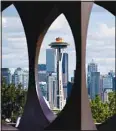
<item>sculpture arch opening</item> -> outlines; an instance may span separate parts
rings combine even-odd
[[[114,108],[111,109],[110,107],[111,101],[113,102],[112,106],[114,106],[115,96],[114,88],[113,84],[115,81],[115,17],[109,12],[103,8],[95,4],[93,4],[93,7],[91,11],[91,14],[89,22],[87,38],[86,53],[86,81],[88,92],[90,103],[92,113],[93,117],[95,123],[101,123],[105,122],[108,118],[113,116],[115,113]],[[110,98],[112,95],[112,101]],[[111,93],[108,95],[109,91]],[[112,114],[111,112],[112,109]],[[109,100],[108,98],[109,96]]]
[[[45,100],[48,106],[53,112],[54,114],[58,114],[63,108],[65,105],[67,100],[70,95],[72,86],[74,82],[74,74],[76,66],[76,54],[74,40],[70,27],[66,18],[63,13],[57,17],[48,29],[46,33],[42,42],[41,48],[39,49],[40,51],[39,55],[37,71],[38,73],[38,80],[37,80],[39,84],[37,88],[38,91],[40,92],[38,88],[41,88],[42,95],[44,96],[44,100]],[[58,109],[57,96],[58,82],[57,78],[58,78],[57,72],[58,74],[57,65],[58,60],[57,62],[58,53],[56,48],[54,49],[52,49],[49,45],[50,43],[55,42],[56,42],[57,45],[56,37],[57,38],[60,37],[63,39],[63,40],[61,44],[67,43],[67,45],[69,44],[66,49],[61,49],[61,53],[62,57],[60,63],[60,79],[62,83],[62,87],[61,91],[64,98],[63,103],[64,101],[64,104],[62,108]]]
[[[19,15],[14,5],[11,5],[5,9],[2,13],[2,78],[4,78],[4,80],[2,82],[2,89],[1,87],[2,96],[1,94],[2,100],[2,117],[3,121],[8,122],[12,122],[16,124],[14,126],[18,127],[19,121],[17,124],[17,119],[20,119],[23,113],[26,101],[27,94],[28,88],[28,75],[29,77],[28,68],[28,56],[27,43],[26,41],[24,29]]]

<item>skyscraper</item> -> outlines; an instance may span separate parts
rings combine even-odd
[[[111,76],[109,75],[104,75],[103,78],[103,90],[107,88],[108,89],[113,89],[113,80]]]
[[[95,72],[97,72],[97,65],[92,59],[91,63],[88,64],[88,73]]]
[[[30,73],[26,70],[24,70],[23,73],[23,83],[22,84],[24,89],[27,89],[28,87],[29,74]]]
[[[72,88],[73,84],[72,82],[68,82],[67,91],[67,99],[68,99],[71,93]]]
[[[115,72],[112,70],[109,72],[108,71],[108,75],[111,77],[112,81],[112,85],[113,91],[116,91],[116,86],[115,88],[116,84],[115,86],[116,80]]]
[[[91,99],[94,99],[96,95],[100,95],[100,72],[91,72],[90,83],[90,95]]]
[[[38,71],[46,71],[46,64],[38,64]]]
[[[46,70],[48,73],[52,73],[56,72],[56,50],[54,49],[46,49]]]
[[[43,96],[44,96],[47,101],[47,83],[45,82],[39,82],[39,86]]]
[[[14,73],[13,76],[13,83],[14,83],[16,87],[20,84],[23,86],[23,70],[21,68],[17,68]]]
[[[100,96],[103,101],[103,77],[104,76],[100,75],[100,91],[99,89],[100,93]]]
[[[47,88],[48,86],[48,99],[50,106],[51,109],[54,109],[52,108],[57,107],[57,76],[54,72],[54,74],[52,73],[48,75]]]
[[[88,73],[87,76],[87,85],[88,91],[88,95],[90,95],[90,90],[91,78],[91,73]]]
[[[46,71],[38,71],[38,81],[41,82],[47,82],[47,75]]]
[[[88,64],[88,68],[87,79],[87,83],[88,93],[90,96],[91,98],[91,92],[90,94],[91,90],[91,79],[92,81],[91,76],[92,78],[91,73],[93,72],[97,72],[97,65],[93,60],[92,58],[92,61]]]
[[[10,68],[2,68],[2,76],[4,79],[7,85],[11,83],[12,82],[12,78],[11,73],[9,69]]]
[[[63,83],[64,97],[66,100],[67,96],[67,92],[68,78],[68,53],[63,53],[62,66],[62,75]]]

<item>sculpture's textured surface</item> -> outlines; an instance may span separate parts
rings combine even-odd
[[[92,119],[91,111],[88,102],[88,98],[86,86],[85,81],[85,57],[86,43],[87,29],[89,21],[89,17],[91,10],[93,2],[36,2],[25,2],[21,1],[17,2],[7,2],[3,1],[2,4],[2,10],[6,9],[10,4],[14,4],[21,18],[24,28],[26,36],[28,49],[29,61],[29,86],[28,91],[27,100],[22,118],[19,127],[20,131],[41,131],[45,129],[52,130],[78,130],[85,129],[89,130],[92,129],[96,129]],[[37,67],[38,57],[42,41],[47,30],[51,24],[62,12],[67,19],[71,28],[74,37],[76,52],[76,67],[75,78],[73,88],[70,96],[65,107],[64,108],[57,118],[56,117],[47,106],[42,96],[41,95],[40,91],[36,91],[37,83]],[[103,3],[97,2],[95,3],[102,6],[108,10],[114,15],[116,14],[116,4],[112,2],[110,4],[102,2]],[[98,129],[107,127],[108,123],[107,121],[103,126],[101,125]],[[84,119],[84,114],[89,119]]]

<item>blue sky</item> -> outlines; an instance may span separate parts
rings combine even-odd
[[[93,59],[98,65],[98,70],[103,74],[107,73],[110,70],[114,70],[115,68],[115,17],[110,13],[101,7],[98,6],[94,4],[92,10],[89,23],[87,39],[86,61],[86,66]],[[27,49],[26,40],[23,27],[19,16],[16,10],[13,5],[12,5],[7,8],[7,9],[3,11],[2,16],[2,67],[6,67],[11,68],[12,72],[15,68],[19,67],[24,68],[28,68],[28,54]],[[63,37],[64,40],[70,44],[70,46],[64,51],[68,52],[69,56],[69,71],[70,77],[73,76],[73,72],[75,68],[76,64],[75,58],[76,58],[75,54],[75,50],[74,41],[71,30],[65,17],[62,13],[53,23],[49,28],[45,36],[41,47],[40,54],[38,62],[41,63],[45,63],[46,61],[45,57],[46,55],[46,49],[49,48],[48,45],[49,44],[53,41],[54,41],[56,37],[61,36],[59,37]]]

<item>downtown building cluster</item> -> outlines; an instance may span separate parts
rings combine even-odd
[[[58,108],[57,101],[57,88],[58,90],[57,81],[57,68],[56,63],[57,55],[57,51],[54,49],[46,49],[46,64],[39,64],[38,67],[38,76],[39,86],[41,90],[44,97],[48,102],[51,109],[53,110]],[[63,94],[65,102],[65,104],[68,96],[68,90],[69,92],[68,88],[69,83],[68,80],[68,54],[66,53],[62,53],[63,57],[62,55],[62,78],[63,90]],[[69,87],[70,89],[72,86]]]
[[[58,109],[57,100],[57,67],[56,65],[57,53],[56,49],[46,49],[46,64],[38,64],[38,81],[39,87],[41,90],[43,96],[46,101],[46,102],[51,109]],[[9,68],[2,68],[2,77],[4,78],[7,85],[13,83],[15,86],[16,87],[20,84],[21,84],[23,89],[27,89],[28,88],[29,72],[20,68],[15,69],[14,73],[12,75]],[[68,76],[69,78],[68,71],[68,53],[62,53],[62,78],[63,90],[63,94],[66,104],[66,101],[70,94],[72,87],[72,85],[74,81],[74,77],[71,78],[71,82],[68,81]]]
[[[38,81],[39,87],[45,100],[48,105],[52,110],[57,109],[57,73],[56,60],[57,54],[55,49],[46,49],[46,64],[38,64]],[[88,64],[86,81],[87,81],[88,96],[90,100],[94,99],[96,95],[99,95],[101,99],[103,102],[108,101],[108,93],[114,91],[116,91],[116,87],[115,82],[116,84],[116,77],[114,72],[113,71],[109,71],[106,75],[102,75],[99,71],[98,73],[98,65],[93,61]],[[9,69],[10,68],[2,68],[2,77],[6,79],[5,80],[7,85],[11,83],[15,84],[16,88],[18,85],[19,84],[21,84],[23,89],[27,89],[28,87],[28,80],[29,74],[27,70],[24,70],[20,68],[15,69],[14,73],[12,75],[11,73]],[[62,58],[62,79],[63,89],[64,99],[67,100],[67,99],[70,95],[74,81],[74,77],[75,76],[71,77],[71,82],[69,82],[68,65],[68,53],[62,53],[63,57]],[[74,69],[74,73],[75,75],[75,71]]]
[[[5,82],[7,85],[11,84],[11,83],[15,85],[15,87],[18,87],[19,83],[21,85],[23,89],[27,89],[28,87],[28,80],[29,74],[27,70],[24,70],[20,68],[15,69],[14,73],[12,75],[10,69],[8,68],[2,68],[2,78],[4,78]]]
[[[100,72],[98,72],[98,66],[92,59],[92,62],[88,64],[88,66],[87,71],[88,69],[87,76],[87,84],[89,99],[92,100],[94,99],[96,95],[99,95],[102,101],[104,102],[108,101],[108,93],[111,92],[115,91],[116,89],[115,85],[116,81],[115,72],[112,71],[112,70],[108,72],[108,73],[104,75],[100,74]]]
[[[23,89],[27,89],[28,87],[28,82],[29,74],[27,70],[24,70],[19,67],[16,69],[15,70],[13,74],[11,74],[11,72],[9,68],[2,68],[2,79],[3,77],[7,85],[12,83],[13,84],[16,86],[14,87],[18,87],[19,83]]]

